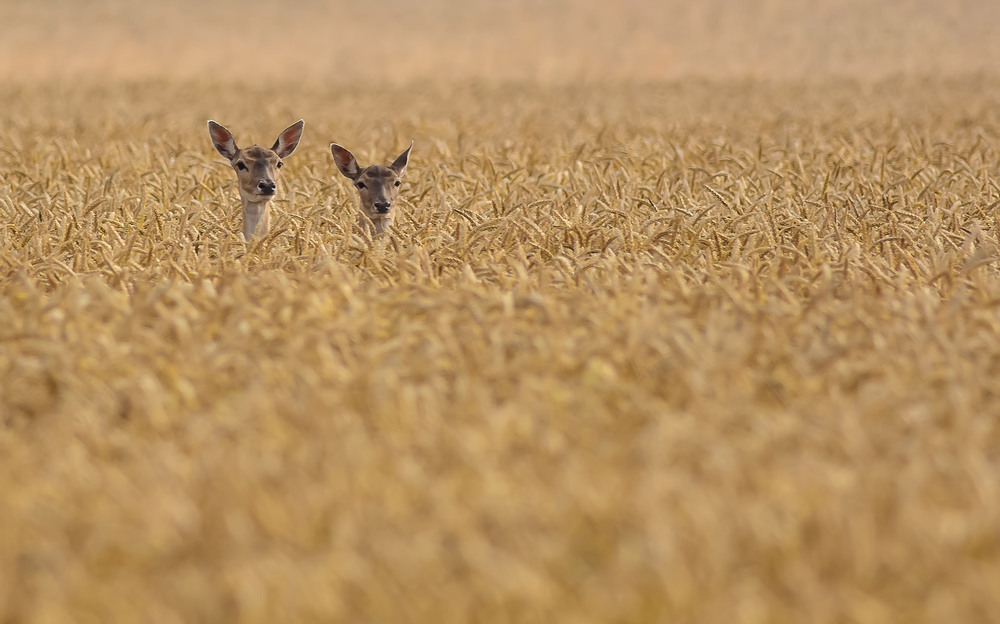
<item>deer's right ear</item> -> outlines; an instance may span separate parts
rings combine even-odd
[[[208,127],[213,144],[219,153],[228,160],[232,161],[239,151],[236,145],[232,135],[226,128],[212,120],[208,120]]]
[[[353,154],[346,149],[334,143],[331,143],[331,151],[335,160],[336,164],[338,168],[344,176],[352,180],[356,180],[360,172],[358,164]]]
[[[405,172],[407,166],[409,154],[413,146],[414,143],[411,139],[411,144],[403,153],[402,152],[390,166],[390,168],[396,171],[397,175],[402,176]]]
[[[280,158],[284,158],[292,154],[296,148],[303,132],[304,124],[304,120],[300,120],[288,127],[281,133],[271,149],[277,153]]]

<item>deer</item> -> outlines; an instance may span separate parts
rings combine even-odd
[[[339,171],[353,182],[359,193],[362,214],[358,218],[362,229],[379,236],[391,228],[395,214],[394,208],[401,184],[401,179],[406,170],[409,154],[413,146],[412,140],[410,146],[395,159],[390,166],[376,165],[361,167],[352,153],[336,143],[331,143],[330,148]]]
[[[241,149],[237,147],[231,132],[223,126],[212,120],[208,121],[209,132],[214,146],[219,153],[230,162],[237,175],[243,215],[243,237],[248,243],[256,235],[265,236],[270,228],[270,216],[269,201],[276,195],[278,171],[283,165],[282,160],[292,154],[298,145],[304,126],[304,121],[300,119],[280,133],[270,149],[256,145]]]

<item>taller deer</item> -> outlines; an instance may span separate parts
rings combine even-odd
[[[237,174],[243,214],[243,237],[248,242],[256,235],[263,236],[268,233],[270,226],[270,212],[268,203],[274,197],[277,186],[278,171],[283,165],[282,160],[293,153],[299,142],[305,123],[301,119],[282,131],[270,149],[256,145],[241,149],[237,147],[231,132],[215,121],[209,120],[208,127],[213,144],[219,153],[230,162]]]

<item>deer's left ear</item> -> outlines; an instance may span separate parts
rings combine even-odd
[[[407,166],[409,154],[413,146],[414,143],[411,139],[411,144],[404,152],[400,154],[390,166],[399,176],[402,176],[405,172]]]
[[[288,127],[279,134],[278,138],[271,149],[276,152],[280,158],[284,158],[292,154],[296,148],[301,137],[304,127],[304,120],[300,120]]]

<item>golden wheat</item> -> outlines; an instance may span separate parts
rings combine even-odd
[[[405,621],[419,622],[796,621],[990,621],[1000,606],[1000,408],[1000,305],[997,81],[928,79],[880,82],[603,84],[553,87],[491,83],[357,90],[297,86],[220,88],[193,82],[116,83],[98,87],[15,86],[0,96],[0,319],[0,618],[4,621]],[[239,139],[262,142],[299,116],[308,120],[302,143],[285,168],[271,235],[247,246],[239,239],[239,203],[231,170],[213,151],[203,124],[210,116],[246,131]],[[351,144],[367,163],[396,154],[415,139],[394,235],[373,241],[356,229],[356,198],[327,153],[330,140]]]

